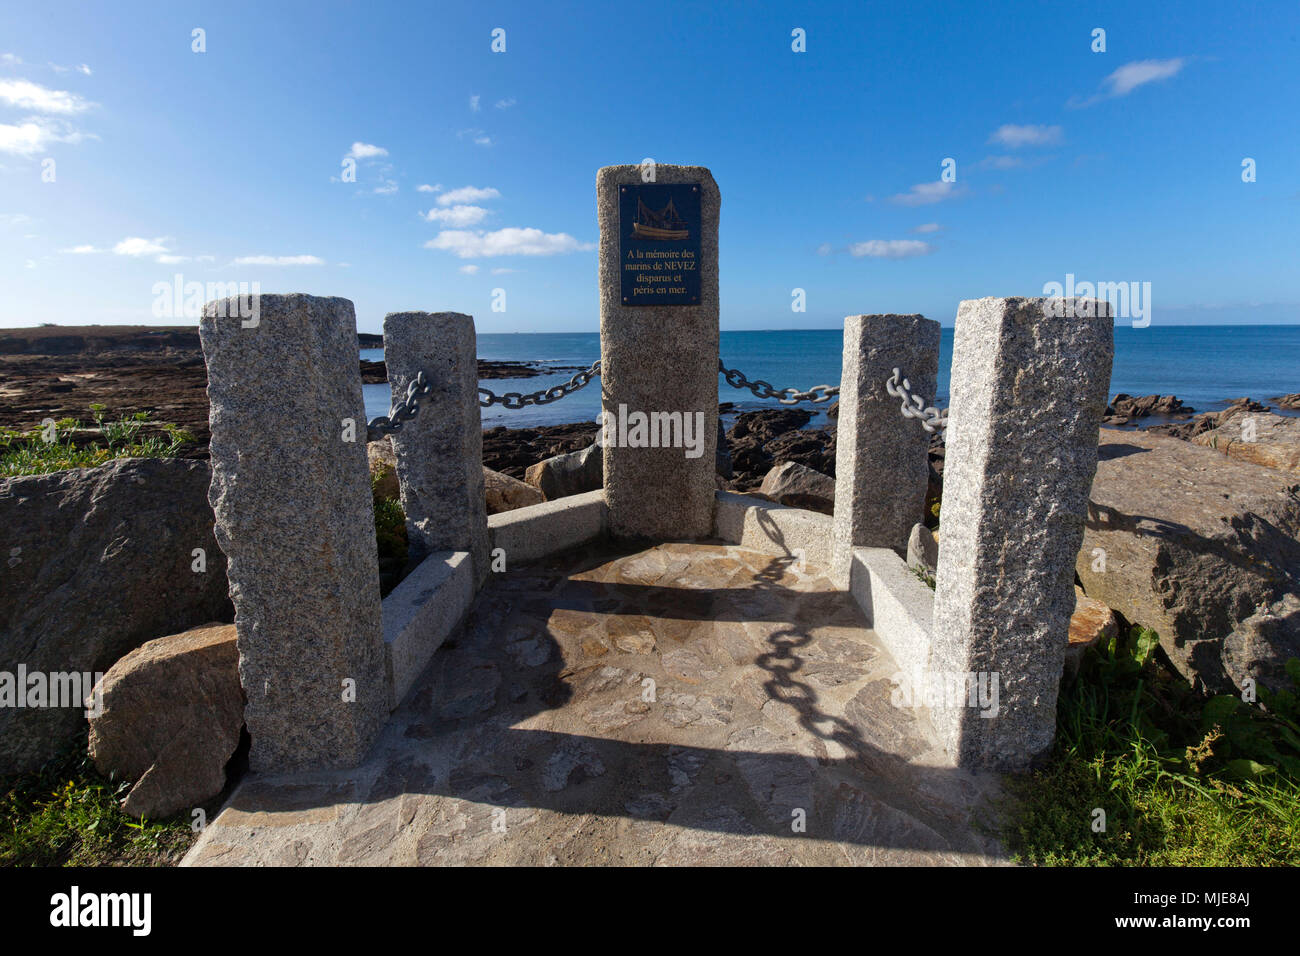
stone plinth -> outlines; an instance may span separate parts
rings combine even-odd
[[[229,299],[207,304],[199,327],[209,377],[212,477],[209,498],[216,515],[215,539],[227,557],[230,592],[236,608],[240,678],[247,697],[245,719],[252,739],[251,766],[265,772],[355,765],[363,758],[387,714],[389,699],[380,618],[377,554],[365,443],[366,431],[353,304],[345,299],[295,295],[261,295],[259,316],[249,326]]]
[[[1069,623],[1074,606],[1073,576],[1097,460],[1098,430],[1105,407],[1113,354],[1113,326],[1108,303],[1066,299],[1067,317],[1053,317],[1050,299],[987,298],[961,302],[956,322],[934,618],[934,643],[926,678],[936,687],[966,686],[983,675],[987,689],[997,677],[995,707],[955,700],[932,711],[936,726],[952,759],[967,766],[1024,767],[1051,747]]]
[[[604,484],[611,534],[618,538],[666,540],[709,537],[713,521],[715,456],[717,443],[719,312],[718,283],[718,233],[720,195],[710,171],[703,167],[657,165],[655,183],[699,183],[701,196],[700,297],[698,306],[624,306],[621,296],[620,227],[619,191],[621,186],[642,184],[642,166],[603,167],[596,178],[600,235],[599,260],[602,407],[606,416],[653,412],[677,413],[702,423],[702,454],[688,459],[682,447],[626,447],[606,440],[604,450]]]
[[[408,385],[423,370],[433,390],[421,398],[419,413],[392,434],[411,557],[418,558],[441,551],[469,551],[476,581],[481,583],[487,573],[487,528],[482,460],[482,436],[477,391],[476,339],[473,318],[455,313],[404,312],[387,314],[384,321],[385,360],[394,404],[405,397]]]
[[[933,403],[936,394],[940,324],[919,315],[862,315],[846,317],[836,451],[836,481],[832,575],[839,586],[847,588],[853,548],[882,548],[904,553],[912,526],[923,520],[928,476],[928,452],[930,436],[918,420],[901,415],[901,400],[887,394],[886,384],[896,367],[916,394]]]

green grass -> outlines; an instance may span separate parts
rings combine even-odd
[[[1300,865],[1300,732],[1296,693],[1260,691],[1261,703],[1245,703],[1235,696],[1200,696],[1158,656],[1155,633],[1135,627],[1127,637],[1090,652],[1076,681],[1061,690],[1055,749],[1043,770],[1009,780],[1013,798],[1003,836],[1018,862],[1035,865],[1140,866]],[[1293,660],[1287,666],[1293,682],[1300,689],[1300,662]],[[1105,832],[1094,832],[1095,809],[1105,811]]]
[[[94,435],[87,441],[76,438],[83,427],[77,419],[67,419],[27,432],[0,427],[0,478],[42,474],[73,468],[92,468],[120,458],[174,457],[184,444],[195,441],[191,434],[175,425],[165,424],[158,425],[167,435],[141,437],[140,432],[152,423],[144,410],[111,422],[106,419],[104,405],[90,405],[95,422]]]
[[[70,749],[38,771],[0,780],[0,866],[34,866],[175,865],[196,837],[187,814],[165,821],[136,821],[118,807],[130,784],[101,777],[86,758],[83,745]]]
[[[379,563],[381,596],[385,596],[395,588],[403,576],[408,557],[408,541],[406,532],[404,511],[398,498],[384,496],[380,489],[384,476],[376,473],[371,479]]]

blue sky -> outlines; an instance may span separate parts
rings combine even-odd
[[[480,332],[597,330],[595,172],[602,165],[653,160],[710,166],[722,192],[720,267],[723,329],[835,327],[852,312],[921,312],[950,326],[961,298],[1040,294],[1051,280],[1151,282],[1153,323],[1300,321],[1300,127],[1300,4],[1192,2],[1166,8],[1116,4],[699,4],[63,3],[2,2],[0,11],[0,325],[179,322],[153,317],[156,282],[259,281],[263,292],[304,291],[353,299],[362,331],[379,331],[384,312],[413,309],[473,313]],[[807,312],[791,312],[794,288],[806,290]],[[491,51],[493,29],[505,29],[505,53]],[[1242,182],[1243,159],[1255,160],[1256,182]],[[956,160],[956,182],[940,180],[946,158]],[[1106,52],[1093,52],[1093,29],[1105,29]],[[493,289],[505,289],[505,312],[492,312]],[[793,52],[793,29],[806,31],[806,52]],[[356,159],[356,182],[342,181],[347,157]],[[206,52],[193,52],[193,29],[203,29]]]

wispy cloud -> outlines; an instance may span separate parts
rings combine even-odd
[[[486,146],[494,145],[491,137],[487,135],[485,131],[479,128],[469,128],[458,131],[457,136],[462,139],[469,138],[477,145]]]
[[[992,133],[988,139],[988,143],[996,143],[1012,149],[1030,146],[1054,145],[1061,141],[1063,131],[1060,125],[1026,125],[1004,124]]]
[[[437,200],[438,205],[447,206],[463,203],[471,203],[500,198],[499,190],[490,187],[482,188],[470,186],[466,186],[457,189],[451,190],[440,195]]]
[[[62,254],[74,254],[79,255],[92,254],[96,254],[103,251],[90,244],[82,244],[70,248],[59,250]]]
[[[513,97],[498,100],[494,105],[495,109],[502,110],[508,109],[516,105],[517,100]]]
[[[916,226],[912,231],[918,234],[930,234],[940,231],[942,227],[937,223],[927,223]]]
[[[848,252],[855,257],[864,257],[898,259],[927,255],[933,251],[933,247],[928,243],[919,240],[907,239],[893,239],[889,240],[873,239],[849,245]]]
[[[471,275],[476,275],[480,267],[474,264],[466,264],[468,265],[461,266],[458,271],[464,274]]]
[[[473,226],[481,222],[490,214],[490,210],[474,205],[459,204],[445,208],[432,208],[424,215],[427,221],[440,223],[448,226],[457,227]]]
[[[96,138],[91,134],[87,134],[62,121],[36,117],[30,117],[15,124],[0,124],[0,151],[26,157],[47,151],[53,143],[76,144],[87,138]]]
[[[41,113],[70,115],[83,112],[93,105],[76,94],[67,91],[51,89],[23,79],[0,80],[0,100],[12,107]]]
[[[427,193],[434,193],[442,191],[442,184],[429,185],[431,184],[422,184],[418,186],[416,192]]]
[[[916,206],[932,204],[956,197],[964,194],[964,190],[953,182],[936,181],[913,185],[907,193],[899,194],[890,197],[890,201],[904,206]]]
[[[1103,100],[1122,97],[1147,84],[1169,79],[1179,74],[1189,61],[1185,56],[1163,60],[1153,59],[1127,62],[1102,80],[1102,91],[1086,98],[1074,97],[1066,105],[1074,108],[1087,107]]]
[[[469,98],[469,107],[472,112],[479,112],[480,110],[481,95],[471,95]]]
[[[455,230],[440,232],[435,238],[423,244],[427,248],[450,252],[461,258],[480,258],[510,255],[545,256],[595,249],[595,244],[584,243],[565,233],[548,234],[537,228],[509,227],[490,232]]]
[[[325,265],[324,260],[313,255],[279,256],[256,255],[240,257],[233,260],[231,264],[238,266],[289,266],[312,265]]]
[[[92,71],[90,67],[84,63],[72,66],[66,66],[57,64],[50,62],[49,67],[57,73],[63,73],[75,71],[87,76],[92,75]]]

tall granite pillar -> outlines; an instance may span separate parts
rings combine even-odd
[[[216,515],[215,539],[227,557],[230,593],[235,605],[240,678],[246,695],[245,720],[252,739],[250,762],[255,771],[272,772],[350,766],[363,760],[388,711],[374,524],[365,442],[366,432],[353,304],[347,299],[296,295],[261,295],[256,320],[241,319],[235,298],[207,303],[199,327],[209,380],[212,479],[208,497]]]
[[[942,687],[983,687],[978,700],[952,693],[931,710],[935,724],[956,764],[973,767],[1023,768],[1052,747],[1055,711],[1074,599],[1073,577],[1097,461],[1098,433],[1106,403],[1113,356],[1113,323],[1108,302],[1082,299],[986,298],[961,302],[956,322],[930,668],[927,679]]]
[[[918,420],[903,416],[900,399],[888,395],[885,385],[896,367],[914,392],[932,403],[936,393],[940,324],[919,315],[862,315],[846,317],[836,443],[836,484],[833,527],[832,576],[839,587],[848,588],[852,548],[881,547],[904,553],[912,526],[923,520],[928,477],[928,452],[931,437]]]
[[[599,261],[602,407],[607,425],[603,451],[604,485],[611,535],[617,538],[662,540],[703,538],[712,535],[717,437],[719,334],[718,260],[719,190],[709,170],[705,167],[656,165],[648,182],[645,165],[603,167],[596,176],[600,234]],[[662,433],[673,429],[673,416],[697,447],[684,449],[682,441],[663,440]],[[647,439],[649,425],[658,422],[659,440]]]
[[[405,312],[388,314],[384,321],[385,360],[394,404],[405,397],[409,383],[423,370],[433,390],[419,400],[419,413],[392,435],[411,556],[419,558],[438,551],[469,551],[478,583],[488,574],[488,539],[482,459],[482,434],[477,389],[476,338],[473,317],[456,313]]]

